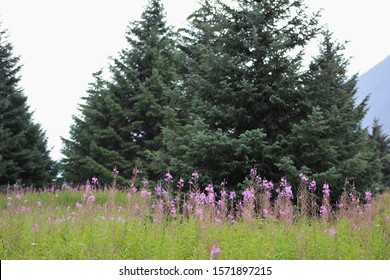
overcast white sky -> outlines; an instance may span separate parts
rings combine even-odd
[[[94,72],[109,65],[109,56],[114,56],[127,45],[124,37],[129,21],[138,20],[148,0],[0,0],[0,19],[3,28],[7,28],[14,48],[14,55],[20,55],[23,64],[21,86],[27,96],[36,121],[42,124],[49,139],[49,147],[53,147],[52,156],[56,160],[61,157],[61,145],[60,136],[68,137],[73,115],[77,113],[77,107],[81,97],[86,95],[86,90]],[[351,58],[350,73],[364,73],[390,54],[390,43],[389,34],[390,20],[389,11],[390,1],[386,0],[355,1],[351,0],[305,0],[314,12],[322,8],[322,24],[326,24],[340,42],[349,41],[345,54]],[[198,0],[163,0],[170,25],[183,26],[188,15],[198,7]]]

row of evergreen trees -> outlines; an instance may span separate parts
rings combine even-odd
[[[309,14],[304,1],[236,0],[229,5],[217,0],[204,1],[201,7],[188,18],[188,28],[175,31],[166,24],[164,10],[160,0],[150,0],[139,21],[131,23],[126,34],[128,45],[109,66],[110,77],[106,78],[102,70],[97,72],[70,130],[70,139],[64,139],[62,168],[64,177],[68,182],[81,183],[96,175],[102,184],[109,184],[113,179],[112,169],[116,167],[120,172],[116,179],[124,185],[131,178],[134,166],[139,168],[145,177],[154,180],[160,179],[168,171],[177,178],[189,179],[193,171],[199,172],[203,183],[227,181],[227,188],[238,189],[251,168],[256,167],[261,175],[274,182],[284,176],[297,187],[298,174],[302,172],[332,185],[335,196],[343,189],[346,178],[362,191],[380,182],[383,173],[389,178],[389,141],[377,123],[371,136],[359,126],[366,112],[367,98],[360,104],[355,105],[356,76],[347,77],[348,60],[343,55],[344,46],[334,41],[331,33],[318,26],[319,14]],[[310,41],[320,37],[322,41],[317,56],[313,58],[308,67],[304,67],[305,48]],[[20,178],[26,180],[25,176],[7,167],[5,173],[10,181]],[[45,140],[39,127],[35,126],[40,137],[41,156],[46,155]],[[11,93],[22,98],[15,79],[12,91],[0,89],[2,95]],[[51,166],[49,159],[46,165],[41,163],[40,168]],[[1,145],[1,156],[8,145]],[[0,169],[7,162],[0,158]],[[3,119],[0,127],[3,138]],[[26,118],[31,120],[31,114],[26,113]],[[1,119],[4,111],[1,106]]]
[[[347,77],[348,60],[342,54],[344,46],[333,41],[331,33],[318,26],[318,14],[309,14],[303,1],[267,1],[241,0],[229,5],[221,1],[206,1],[189,18],[189,26],[176,32],[167,26],[161,1],[151,0],[139,20],[132,23],[126,34],[129,45],[110,66],[111,79],[103,79],[101,71],[95,74],[95,81],[90,88],[84,104],[80,106],[81,115],[74,118],[70,139],[64,139],[64,175],[67,180],[80,182],[97,175],[104,184],[112,181],[112,168],[117,167],[121,172],[119,178],[123,183],[131,177],[133,168],[137,166],[150,179],[160,179],[167,170],[177,176],[189,176],[195,170],[202,174],[205,181],[217,182],[226,180],[231,188],[237,188],[253,166],[264,176],[275,181],[285,176],[294,183],[300,172],[316,177],[320,181],[327,181],[341,192],[346,178],[361,188],[367,188],[380,181],[381,162],[372,139],[359,125],[365,114],[367,99],[355,106],[356,76]],[[308,68],[303,67],[305,46],[320,34],[322,38],[319,53],[311,62]]]

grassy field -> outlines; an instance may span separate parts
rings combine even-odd
[[[326,186],[323,190],[324,196],[321,206],[316,204],[309,190],[309,183],[302,184],[299,192],[298,206],[293,206],[291,189],[285,181],[280,183],[277,197],[272,197],[263,181],[259,192],[255,192],[254,182],[241,194],[222,191],[216,192],[211,184],[202,191],[195,183],[192,190],[185,195],[179,191],[169,191],[172,186],[169,178],[154,189],[148,187],[146,181],[138,188],[134,185],[123,191],[113,189],[97,190],[96,184],[87,184],[78,189],[47,190],[39,192],[14,190],[0,196],[0,256],[2,260],[13,259],[54,259],[58,260],[75,259],[123,259],[156,260],[249,259],[301,259],[349,259],[390,259],[390,193],[385,193],[377,196],[360,199],[352,193],[345,193],[337,205],[331,206],[326,194]]]

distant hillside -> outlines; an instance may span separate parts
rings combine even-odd
[[[368,112],[363,122],[363,127],[370,127],[370,133],[374,118],[378,118],[381,125],[383,125],[383,131],[390,136],[390,54],[388,57],[365,73],[360,76],[358,83],[357,101],[359,102],[366,96],[370,94],[369,107]]]

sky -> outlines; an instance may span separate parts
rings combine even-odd
[[[87,94],[88,84],[93,81],[92,74],[110,64],[110,57],[116,57],[120,50],[126,47],[125,33],[129,22],[140,19],[141,13],[149,0],[0,0],[0,20],[2,27],[8,29],[9,39],[14,48],[13,54],[19,57],[22,65],[20,85],[28,99],[30,110],[34,112],[34,120],[41,124],[46,133],[52,158],[58,161],[62,156],[60,152],[62,145],[60,137],[68,138],[73,115],[78,114],[78,104],[82,103],[81,98]],[[389,31],[390,21],[388,0],[305,0],[312,13],[321,9],[321,24],[327,26],[334,34],[334,38],[343,43],[347,41],[345,55],[351,58],[349,72],[362,74],[390,55],[390,46]],[[168,22],[171,26],[181,27],[185,25],[187,16],[199,6],[198,0],[163,0]]]

